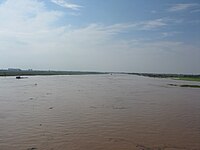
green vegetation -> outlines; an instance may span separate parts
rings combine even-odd
[[[181,85],[173,84],[169,84],[167,85],[174,86],[185,87],[196,88],[200,88],[200,85]]]
[[[180,85],[180,87],[189,87],[196,88],[200,88],[200,86],[198,85]]]
[[[25,70],[17,71],[1,70],[0,71],[0,76],[27,76],[42,75],[82,75],[97,74],[104,74],[106,73],[98,72],[89,72],[73,71],[34,71],[36,70],[32,71]]]
[[[200,77],[181,77],[177,78],[173,78],[176,80],[180,80],[191,81],[199,81],[200,83]]]
[[[200,75],[189,75],[185,74],[187,75],[183,74],[162,74],[146,73],[127,73],[131,75],[136,75],[149,77],[160,78],[171,78],[177,80],[193,81],[200,81]]]

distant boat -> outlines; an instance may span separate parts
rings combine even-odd
[[[16,79],[21,79],[21,76],[16,76]]]
[[[28,77],[26,77],[16,76],[16,79],[24,79]]]

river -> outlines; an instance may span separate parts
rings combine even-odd
[[[115,74],[111,75],[81,75],[59,76],[32,76],[26,79],[17,80],[15,77],[0,77],[0,150],[200,150],[200,89],[196,88],[172,86],[167,84],[189,84],[195,82],[184,81],[180,81],[169,79],[162,79],[136,76],[132,75],[120,75]]]

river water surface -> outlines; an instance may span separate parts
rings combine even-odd
[[[17,80],[13,77],[0,77],[0,150],[200,150],[200,89],[196,88],[180,87],[169,86],[168,84],[199,84],[199,83],[184,81],[177,81],[169,79],[160,79],[127,75],[83,75],[79,76],[40,76],[30,77],[26,79]]]

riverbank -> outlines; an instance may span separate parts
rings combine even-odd
[[[148,77],[161,78],[170,78],[176,80],[192,81],[195,81],[200,82],[200,75],[196,75],[184,74],[164,74],[148,73],[128,73],[126,74],[133,75],[144,76]]]
[[[90,72],[84,71],[86,72],[80,71],[43,71],[37,70],[31,71],[25,70],[17,71],[1,70],[0,71],[0,76],[28,76],[43,75],[81,75],[96,74],[106,74],[102,72]]]
[[[165,74],[147,73],[132,73],[114,72],[101,72],[83,71],[53,71],[35,70],[31,71],[27,70],[14,71],[6,70],[0,70],[0,76],[27,76],[44,75],[81,75],[98,74],[124,74],[133,75],[149,77],[158,78],[170,78],[176,80],[193,81],[195,81],[200,82],[200,75],[181,74]]]

